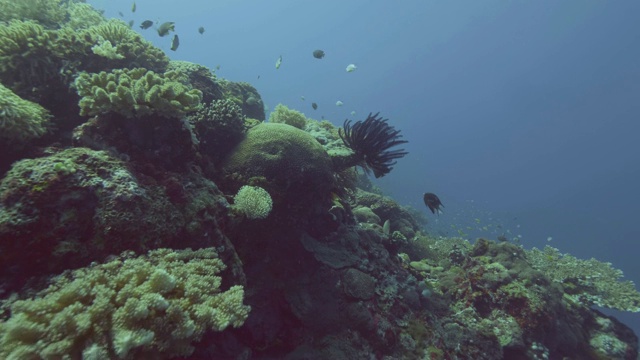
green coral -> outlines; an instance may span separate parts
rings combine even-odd
[[[32,21],[14,20],[5,25],[0,25],[0,82],[22,95],[30,89],[41,85],[58,75],[60,57],[57,52],[55,43],[56,37],[55,33]]]
[[[0,139],[4,139],[8,141],[24,141],[39,137],[46,134],[50,116],[47,110],[38,104],[21,98],[9,89],[0,84]]]
[[[601,262],[595,259],[584,260],[578,259],[568,254],[561,254],[557,248],[546,246],[543,250],[533,249],[527,252],[527,257],[532,266],[546,275],[554,281],[563,285],[565,295],[577,302],[589,306],[595,305],[625,311],[640,312],[640,294],[636,289],[633,282],[620,280],[623,276],[622,271],[612,267],[610,263]]]
[[[267,191],[260,187],[245,185],[239,189],[238,193],[234,196],[234,204],[233,209],[238,212],[243,214],[250,219],[263,219],[268,216],[272,209],[272,201],[271,197]]]
[[[286,106],[282,104],[278,104],[270,115],[269,118],[269,122],[276,123],[284,123],[296,127],[300,129],[304,129],[306,125],[307,120],[303,113],[296,110],[290,109]]]
[[[63,4],[63,0],[0,0],[0,22],[8,22],[12,20],[23,20],[27,19],[36,21],[47,28],[57,28],[65,19],[66,15],[66,8]]]
[[[79,104],[81,111],[81,115],[90,116],[111,112],[117,113],[130,118],[154,114],[169,117],[183,117],[185,113],[197,110],[200,105],[202,94],[199,90],[191,89],[177,80],[181,77],[179,73],[170,71],[163,75],[141,68],[133,69],[117,69],[110,72],[103,72],[91,74],[81,72],[75,81],[75,86],[81,98]]]
[[[146,358],[168,358],[191,355],[194,350],[192,342],[199,341],[206,330],[222,331],[230,326],[240,327],[247,318],[250,308],[243,304],[244,291],[242,286],[232,286],[226,291],[220,290],[221,278],[216,275],[226,267],[212,248],[193,251],[189,249],[179,251],[160,249],[139,257],[124,256],[104,264],[76,270],[55,278],[50,286],[31,299],[10,301],[11,316],[0,324],[0,357],[4,359],[52,358],[114,358],[123,359]]]
[[[110,62],[100,66],[101,70],[105,68],[140,67],[156,71],[165,71],[170,61],[163,51],[153,45],[139,34],[133,30],[123,21],[116,19],[111,19],[107,21],[103,21],[80,32],[80,38],[92,39],[92,45],[99,45],[107,41],[116,48],[117,53],[124,57],[119,61]]]

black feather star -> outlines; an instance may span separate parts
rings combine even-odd
[[[358,163],[366,172],[373,171],[375,177],[379,178],[389,173],[397,162],[396,160],[408,154],[404,149],[388,150],[393,147],[408,142],[401,139],[400,131],[387,123],[388,119],[378,118],[379,113],[372,115],[371,112],[364,121],[358,121],[351,125],[351,120],[345,120],[343,129],[339,129],[339,134],[345,145],[355,153]]]

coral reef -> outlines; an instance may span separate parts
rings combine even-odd
[[[194,350],[192,343],[199,340],[206,330],[222,331],[229,326],[238,327],[247,319],[250,308],[243,304],[244,291],[242,286],[233,286],[226,290],[221,290],[221,279],[217,275],[225,266],[212,248],[194,251],[162,249],[151,251],[145,256],[134,257],[126,255],[103,264],[70,272],[54,278],[49,287],[29,299],[9,301],[11,316],[0,324],[0,357],[7,359],[46,358],[115,358],[120,359],[149,358],[170,358],[190,355]]]
[[[290,109],[286,106],[282,104],[278,104],[270,115],[269,118],[269,122],[274,123],[283,123],[304,130],[307,122],[307,120],[303,113],[296,110]]]
[[[273,197],[274,214],[284,220],[302,225],[299,220],[320,212],[327,206],[334,183],[330,159],[321,145],[307,133],[290,125],[274,123],[262,123],[248,130],[246,137],[233,151],[225,161],[222,167],[224,178],[220,185],[227,191],[234,193],[243,185],[261,186]]]
[[[567,297],[586,306],[597,306],[632,312],[640,312],[640,295],[635,288],[635,284],[629,281],[621,281],[623,275],[622,271],[615,269],[608,263],[603,263],[594,259],[580,260],[568,254],[563,254],[553,247],[547,246],[541,250],[535,248],[527,253],[527,257],[534,268],[542,272],[555,282],[562,284]]]
[[[253,85],[221,79],[203,65],[171,60],[121,20],[107,19],[85,2],[70,0],[0,1],[0,185],[0,358],[17,358],[360,359],[637,359],[639,339],[627,326],[591,307],[601,306],[628,311],[640,311],[640,293],[609,264],[575,258],[551,248],[530,250],[513,243],[436,237],[428,233],[424,212],[399,205],[373,184],[359,166],[381,178],[407,152],[393,148],[405,142],[396,129],[376,114],[339,128],[279,105],[265,124],[265,106]]]
[[[233,210],[244,215],[249,219],[263,219],[268,216],[272,209],[272,201],[271,197],[267,191],[259,187],[245,185],[239,189],[238,193],[235,195],[234,200]]]
[[[215,100],[208,105],[201,108],[193,115],[189,117],[189,121],[195,132],[198,141],[198,145],[200,152],[209,156],[217,163],[224,159],[231,149],[241,141],[245,133],[245,118],[239,106],[226,98],[224,100]]]
[[[197,110],[203,94],[198,90],[190,89],[179,81],[180,74],[171,71],[161,75],[142,68],[134,69],[117,69],[110,72],[102,72],[94,74],[80,73],[74,83],[78,93],[82,97],[79,103],[81,115],[90,116],[112,112],[117,113],[129,118],[140,117],[153,114],[166,117],[182,117],[188,112]]]
[[[38,104],[21,98],[0,83],[0,123],[0,141],[9,142],[13,144],[40,137],[46,133],[50,115],[47,110]]]

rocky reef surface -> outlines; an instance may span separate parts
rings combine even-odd
[[[344,163],[358,151],[346,145],[335,126],[279,105],[266,122],[261,96],[252,85],[221,79],[205,66],[172,60],[120,20],[107,19],[84,2],[52,0],[0,1],[0,276],[0,359],[51,358],[338,359],[637,359],[638,338],[627,326],[597,310],[594,306],[640,312],[640,294],[611,264],[577,259],[552,248],[527,250],[511,242],[430,236],[420,213],[397,203],[374,188],[363,173]]]

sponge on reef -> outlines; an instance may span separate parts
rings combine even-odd
[[[196,89],[191,89],[179,80],[183,77],[179,72],[169,71],[161,75],[140,67],[133,69],[117,69],[110,72],[90,73],[80,73],[75,82],[75,86],[79,95],[83,98],[79,100],[80,115],[89,116],[112,112],[117,113],[129,118],[151,115],[160,115],[166,117],[182,117],[188,112],[198,110],[202,97],[202,92]]]
[[[119,359],[150,358],[156,359],[190,355],[193,351],[192,342],[200,340],[206,330],[222,331],[229,326],[240,327],[247,318],[250,307],[242,304],[244,295],[243,286],[233,286],[225,291],[220,291],[221,278],[215,275],[226,267],[211,247],[195,251],[163,249],[151,251],[147,256],[133,257],[124,255],[107,263],[73,271],[57,277],[48,288],[40,292],[32,299],[14,301],[10,305],[11,317],[0,323],[0,359],[61,358],[115,358]]]

